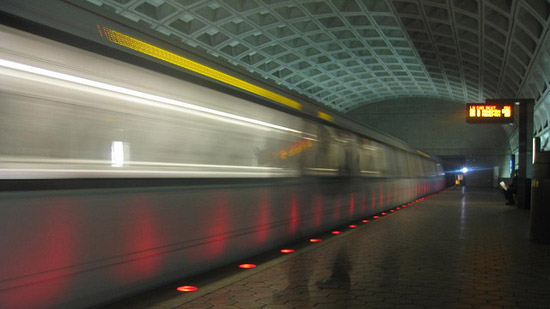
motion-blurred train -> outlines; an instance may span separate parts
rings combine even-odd
[[[0,308],[56,307],[82,307],[103,303],[232,262],[382,211],[443,188],[443,178],[438,161],[396,139],[336,116],[331,123],[305,111],[286,112],[284,108],[271,108],[267,99],[263,104],[208,87],[2,25],[0,39]]]

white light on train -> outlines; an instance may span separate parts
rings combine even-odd
[[[124,147],[123,142],[119,141],[113,141],[111,147],[111,166],[114,167],[122,167],[124,163]]]
[[[130,89],[109,84],[54,71],[49,70],[2,59],[0,59],[0,66],[3,67],[47,77],[53,78],[59,80],[73,83],[128,96],[132,97],[131,101],[152,106],[176,109],[182,112],[191,113],[200,116],[245,126],[263,129],[272,129],[294,133],[301,134],[301,131],[258,120],[200,106],[185,102],[159,96]]]
[[[463,167],[461,171],[462,171],[463,174],[465,174],[470,170],[466,167]]]

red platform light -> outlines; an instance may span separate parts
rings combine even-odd
[[[178,291],[183,292],[193,292],[198,290],[198,287],[194,286],[181,286],[177,288]]]
[[[293,249],[281,249],[280,252],[282,253],[286,253],[284,254],[288,253],[292,253],[296,251]]]
[[[323,239],[313,238],[309,240],[310,242],[315,243],[323,241],[321,240]]]
[[[239,268],[245,269],[249,269],[254,268],[257,266],[254,264],[241,264],[240,263]]]
[[[390,210],[391,213],[395,212],[395,210],[391,209],[393,210]]]
[[[350,225],[349,224],[349,228],[355,228],[358,226],[356,225],[352,225],[354,224]]]
[[[364,223],[367,223],[371,221],[368,220],[366,219],[361,221]]]
[[[395,208],[398,210],[399,210],[402,208],[400,207]]]
[[[386,212],[382,212],[381,215],[384,216],[388,214]]]
[[[342,233],[343,232],[339,231],[335,230],[335,231],[330,232],[335,235],[338,235]]]
[[[375,219],[381,218],[378,216],[373,216],[374,220]]]

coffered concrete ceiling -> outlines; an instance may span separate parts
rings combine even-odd
[[[170,36],[176,37],[183,47],[207,53],[222,63],[231,63],[241,70],[264,78],[270,83],[343,112],[347,112],[365,104],[396,98],[425,97],[448,99],[459,102],[481,102],[486,98],[529,96],[538,99],[547,91],[550,79],[550,42],[548,38],[550,3],[545,0],[328,0],[322,1],[254,0],[77,0],[72,3],[85,3],[99,14],[113,14],[125,23],[136,27],[153,29],[160,39]]]

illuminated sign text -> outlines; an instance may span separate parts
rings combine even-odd
[[[467,104],[467,122],[472,123],[508,123],[513,122],[513,104],[491,104],[473,103],[471,104]]]

